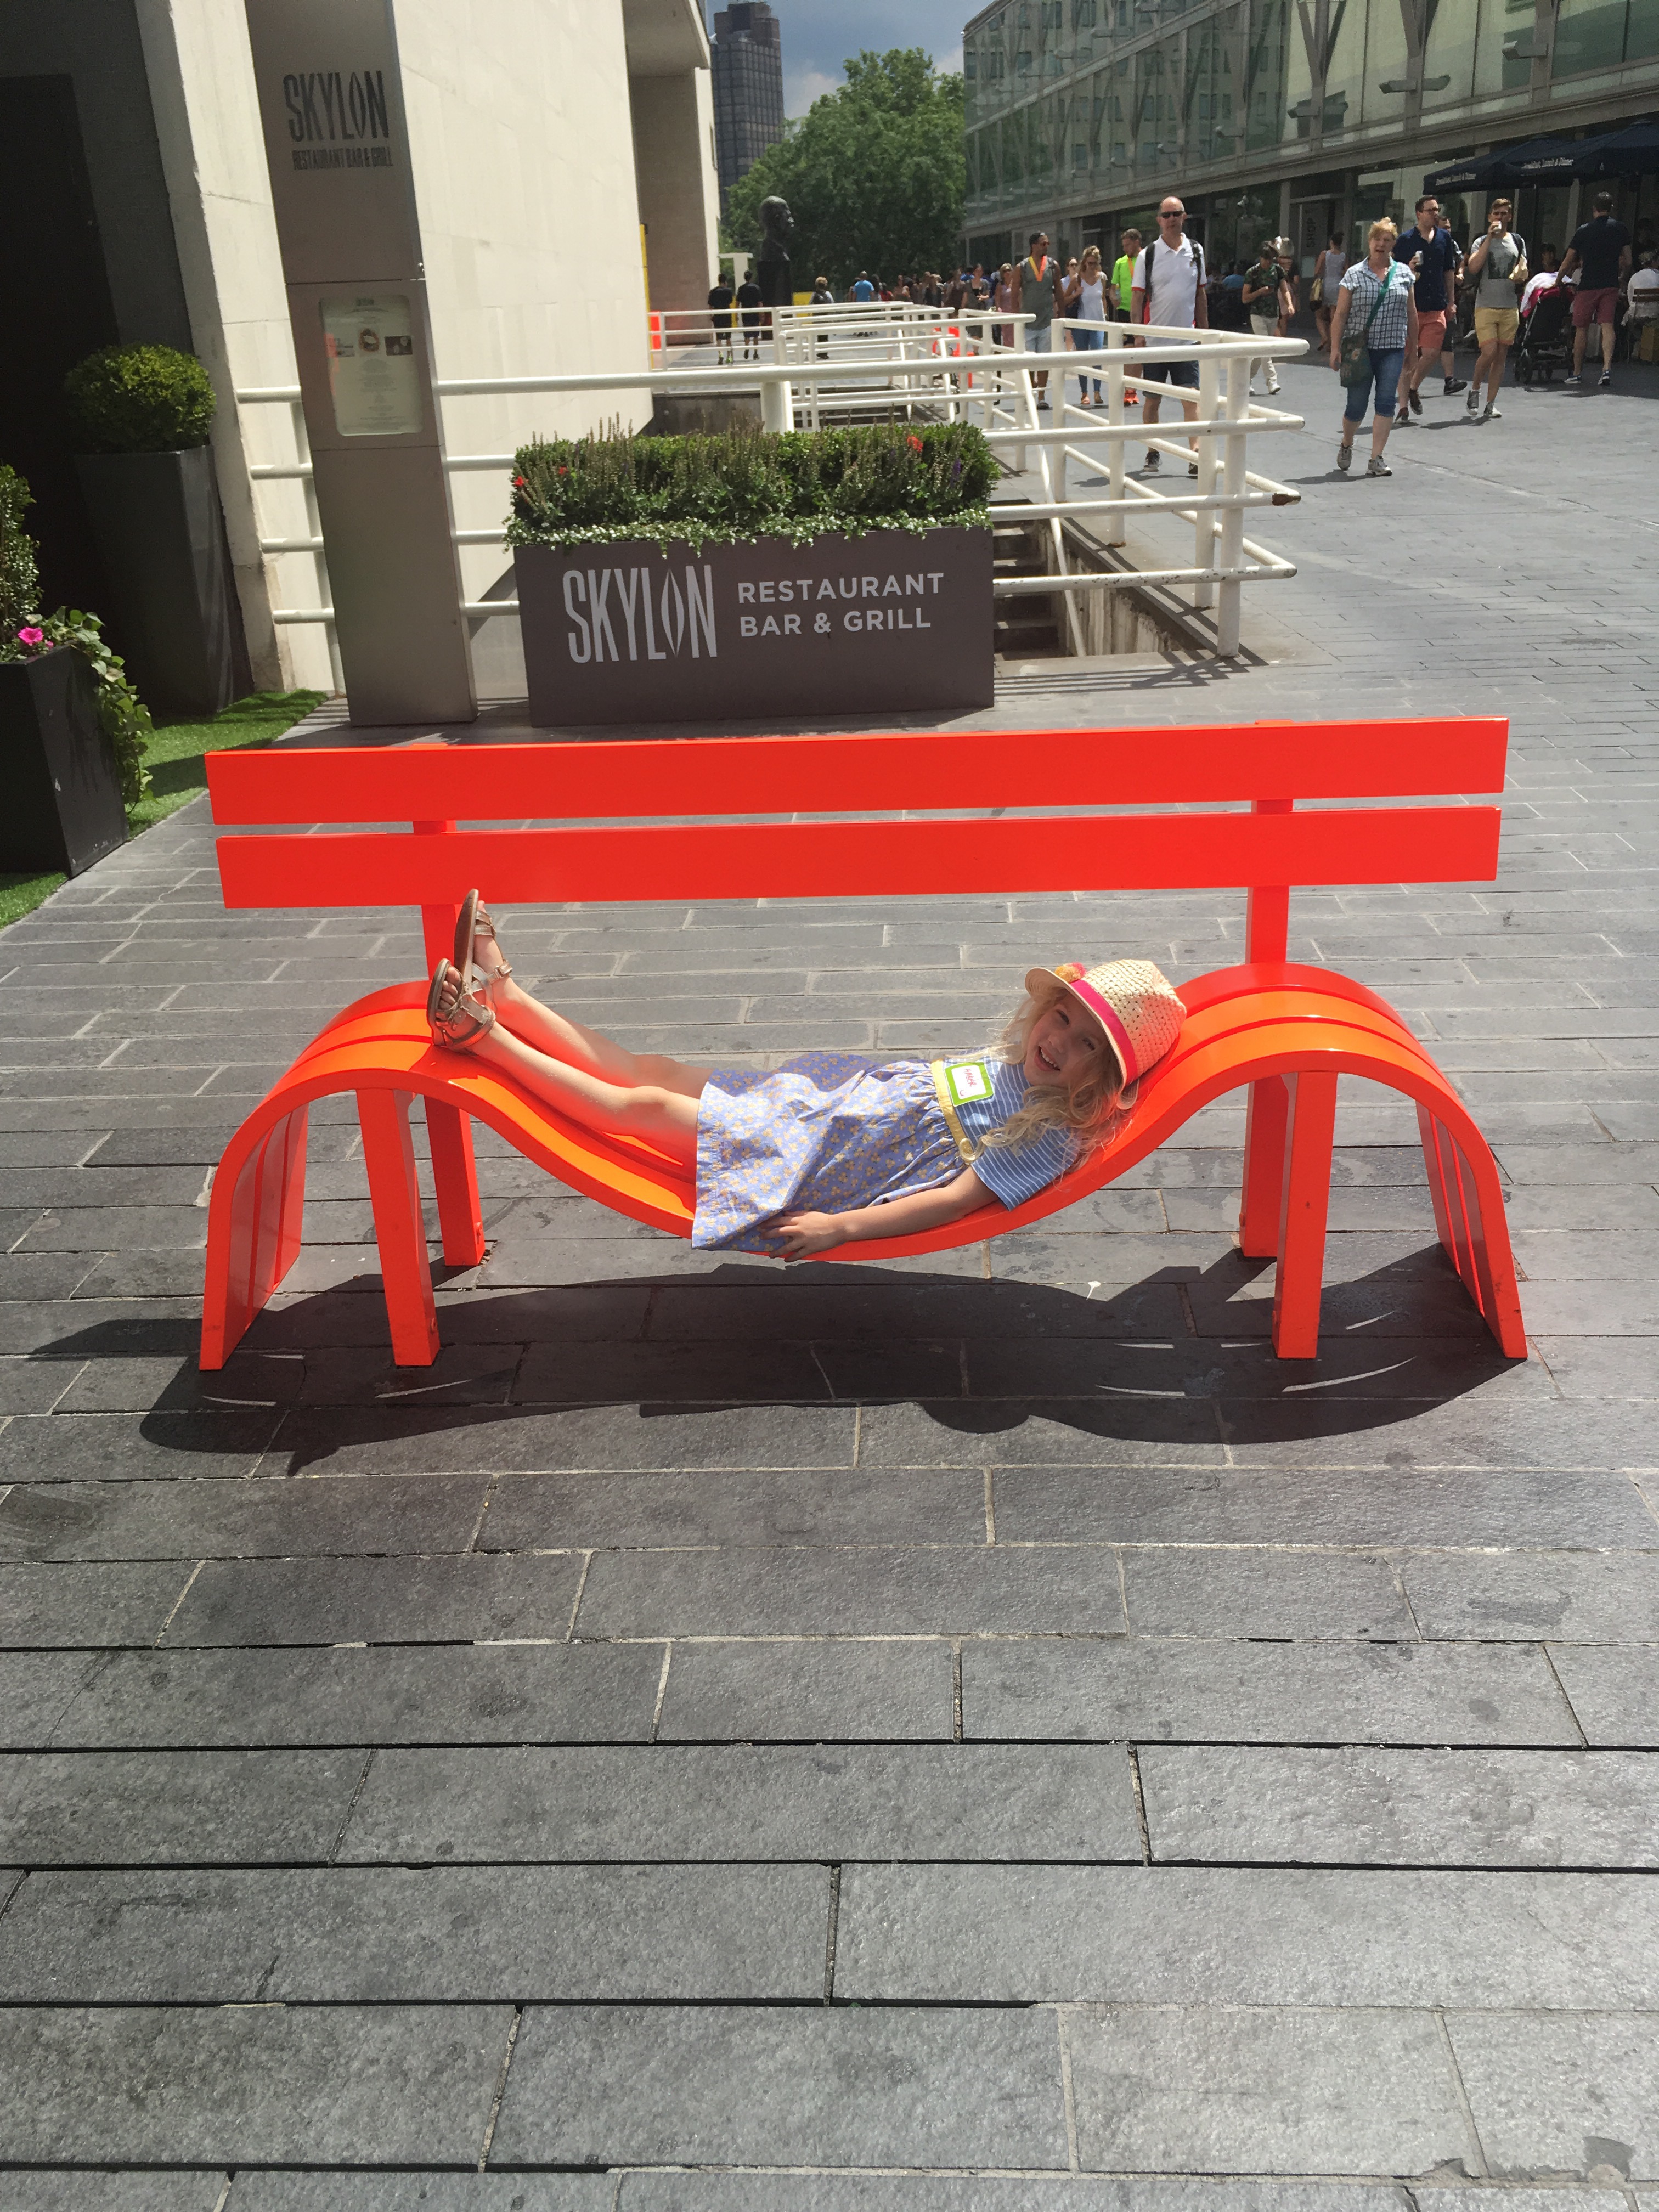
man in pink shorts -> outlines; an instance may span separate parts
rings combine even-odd
[[[1409,264],[1413,275],[1419,349],[1415,361],[1407,361],[1400,385],[1395,427],[1404,427],[1423,412],[1419,388],[1434,361],[1442,359],[1445,397],[1465,388],[1450,373],[1448,347],[1449,317],[1455,315],[1458,253],[1449,230],[1441,226],[1438,199],[1426,192],[1417,203],[1415,225],[1395,240],[1393,257]]]
[[[1565,380],[1565,388],[1579,389],[1590,325],[1600,325],[1602,362],[1600,386],[1609,386],[1615,334],[1615,313],[1620,283],[1631,264],[1631,237],[1626,227],[1613,219],[1613,195],[1604,189],[1595,196],[1593,218],[1579,228],[1560,266],[1563,281],[1577,269],[1582,271],[1571,308],[1575,331],[1573,373]]]

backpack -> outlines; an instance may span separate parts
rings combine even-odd
[[[1140,321],[1150,324],[1152,292],[1153,257],[1162,246],[1162,240],[1155,240],[1152,245],[1143,249],[1137,264],[1137,271],[1141,279],[1139,285],[1143,295]],[[1203,248],[1196,240],[1191,240],[1197,289],[1207,289]],[[1194,328],[1196,324],[1194,306]]]

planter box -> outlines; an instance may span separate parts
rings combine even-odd
[[[994,701],[992,540],[989,530],[945,526],[919,536],[901,531],[823,537],[799,549],[777,538],[702,550],[638,541],[556,550],[541,546],[516,549],[515,565],[532,723],[544,726],[866,715],[990,706]]]
[[[5,769],[5,803],[0,809],[0,869],[11,872],[78,874],[125,842],[127,827],[116,762],[97,720],[95,681],[85,660],[73,649],[60,646],[27,662],[0,664],[0,757]]]
[[[204,719],[218,712],[234,697],[233,592],[210,447],[181,452],[76,456],[76,465],[92,528],[113,596],[110,615],[130,676],[147,707],[183,717]]]

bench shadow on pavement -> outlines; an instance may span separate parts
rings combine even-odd
[[[195,1365],[193,1324],[173,1320],[149,1348],[185,1356],[143,1416],[147,1437],[181,1454],[221,1447],[219,1420],[177,1417],[286,1410],[272,1448],[295,1474],[351,1448],[592,1408],[623,1407],[666,1425],[737,1409],[915,1404],[942,1429],[966,1435],[1007,1433],[1036,1420],[1115,1444],[1218,1446],[1244,1435],[1255,1443],[1307,1442],[1399,1424],[1512,1374],[1437,1244],[1326,1287],[1319,1358],[1281,1363],[1271,1350],[1271,1265],[1230,1254],[1206,1268],[1170,1266],[1127,1284],[1091,1284],[1081,1292],[1042,1282],[877,1266],[789,1271],[748,1264],[520,1289],[439,1291],[443,1348],[431,1370],[392,1365],[377,1275],[367,1273],[261,1316],[223,1372],[203,1376]],[[112,1321],[65,1333],[42,1356],[92,1361],[132,1358],[131,1325]]]

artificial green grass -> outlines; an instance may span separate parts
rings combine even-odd
[[[315,691],[258,692],[233,703],[216,717],[204,721],[173,723],[156,730],[143,757],[151,777],[151,789],[127,814],[130,836],[136,836],[167,817],[206,788],[204,754],[264,744],[279,736],[320,704],[326,695]],[[63,874],[24,875],[0,873],[0,927],[17,920],[37,908],[66,880]]]
[[[139,805],[128,810],[129,830],[133,836],[162,820],[206,788],[204,754],[266,743],[284,732],[321,703],[325,694],[305,690],[290,692],[258,692],[237,702],[208,721],[173,723],[156,730],[144,757],[152,787]]]

